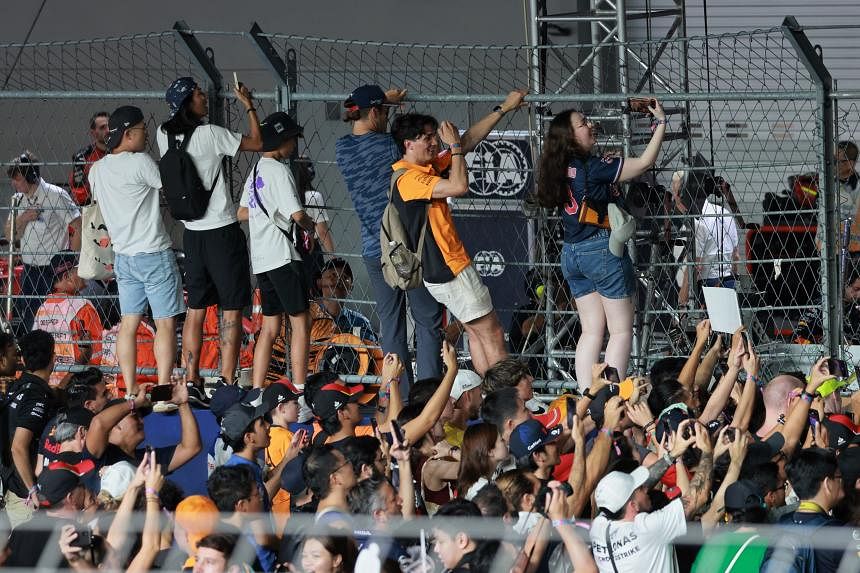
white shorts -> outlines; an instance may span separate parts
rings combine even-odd
[[[424,282],[425,286],[433,297],[440,303],[446,306],[451,313],[463,323],[467,323],[487,315],[493,311],[492,299],[489,290],[483,282],[472,264],[465,268],[451,281],[444,283],[434,283]]]

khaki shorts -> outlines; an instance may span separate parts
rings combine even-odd
[[[483,283],[474,266],[470,265],[464,269],[452,280],[446,283],[424,283],[431,295],[440,303],[446,306],[451,313],[463,323],[467,323],[487,315],[493,311],[492,299],[488,288]]]

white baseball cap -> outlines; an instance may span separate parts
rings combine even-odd
[[[482,381],[480,376],[476,372],[465,369],[460,369],[457,373],[449,396],[456,402],[465,392],[480,386]]]
[[[631,473],[614,471],[603,477],[598,484],[595,490],[595,499],[598,507],[614,513],[620,510],[627,502],[636,490],[646,482],[649,476],[649,470],[641,465]]]
[[[121,461],[106,467],[101,477],[101,491],[106,491],[113,499],[118,500],[122,499],[129,487],[136,473],[137,468],[129,462]]]

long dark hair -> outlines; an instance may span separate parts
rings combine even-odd
[[[187,133],[197,126],[203,125],[202,117],[198,117],[191,111],[190,106],[192,98],[190,95],[181,105],[177,113],[171,118],[162,124],[161,127],[166,133],[175,135]]]
[[[468,427],[464,433],[461,460],[458,475],[458,494],[461,498],[465,496],[471,486],[482,477],[489,479],[495,469],[496,463],[492,461],[490,456],[494,448],[499,435],[495,425],[483,422]]]
[[[590,154],[590,150],[586,150],[576,142],[571,125],[571,114],[576,113],[582,113],[575,109],[567,109],[556,115],[550,122],[544,142],[539,164],[537,192],[535,196],[538,203],[542,206],[550,208],[556,207],[568,201],[567,168],[573,158],[586,159]]]

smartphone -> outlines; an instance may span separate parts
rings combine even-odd
[[[404,441],[404,437],[402,429],[399,424],[395,419],[390,421],[391,428],[393,435],[397,438],[398,443],[402,445]]]
[[[241,88],[241,84],[238,79],[237,74],[235,71],[233,72],[234,86],[237,88],[235,89],[239,89]]]
[[[151,388],[149,392],[149,397],[152,402],[158,402],[167,401],[171,400],[173,392],[173,386],[168,384],[163,385],[158,385]]]
[[[607,380],[611,383],[620,384],[620,380],[618,372],[616,368],[607,365],[603,372],[603,378]]]
[[[93,537],[92,532],[89,528],[81,529],[76,529],[77,537],[69,543],[71,546],[78,547],[84,549],[88,549],[93,546]]]
[[[633,113],[639,113],[649,115],[651,115],[651,111],[647,108],[656,106],[656,100],[649,98],[631,98],[627,100],[628,110]]]
[[[827,359],[827,365],[829,372],[831,375],[841,379],[846,378],[850,376],[846,361],[831,357]]]
[[[743,342],[744,350],[744,354],[748,354],[750,350],[750,339],[748,333],[745,331],[741,331],[741,338]]]
[[[573,398],[567,397],[566,400],[567,426],[569,430],[573,427],[574,423],[574,418],[576,414],[576,402]]]

